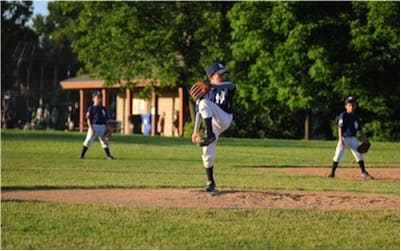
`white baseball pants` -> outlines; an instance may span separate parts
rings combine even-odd
[[[219,135],[225,131],[229,127],[231,123],[233,118],[233,114],[227,113],[223,110],[216,104],[208,100],[204,99],[199,102],[199,111],[203,119],[206,118],[212,117],[212,124],[213,132],[217,138],[214,142],[207,146],[202,147],[202,159],[204,167],[207,168],[214,166],[215,150]]]
[[[94,124],[92,127],[94,131],[94,134],[92,134],[92,131],[88,129],[87,135],[83,144],[83,146],[88,147],[93,143],[94,139],[95,139],[97,135],[101,144],[102,148],[108,148],[109,146],[108,142],[104,140],[102,138],[106,130],[106,125],[101,125]]]
[[[340,146],[339,143],[337,145],[335,154],[333,158],[333,161],[338,162],[340,161],[344,153],[345,148],[350,147],[351,149],[351,151],[357,162],[363,160],[363,155],[357,151],[357,149],[359,145],[358,141],[356,137],[344,137],[344,147]]]

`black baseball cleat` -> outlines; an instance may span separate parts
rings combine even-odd
[[[330,173],[328,176],[328,178],[334,178],[335,177],[334,173]]]
[[[208,181],[207,185],[205,189],[206,192],[215,192],[215,187],[216,185],[214,181]]]
[[[115,158],[114,157],[110,155],[111,156],[107,156],[107,159],[110,160],[114,160]]]
[[[199,145],[200,147],[207,146],[214,142],[216,139],[215,134],[213,133],[209,134],[205,134],[199,141]]]

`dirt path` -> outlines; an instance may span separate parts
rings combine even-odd
[[[126,205],[149,207],[194,208],[301,208],[305,209],[344,210],[350,209],[359,210],[377,210],[381,209],[394,210],[400,210],[400,199],[398,195],[367,194],[335,192],[316,192],[294,191],[271,191],[239,190],[225,189],[214,195],[202,191],[198,189],[53,189],[51,190],[26,190],[2,191],[2,200],[6,199],[21,200],[91,204]]]
[[[295,191],[273,191],[224,189],[216,194],[205,193],[199,189],[161,189],[58,189],[36,190],[2,190],[1,195],[2,199],[74,203],[93,204],[126,205],[149,207],[194,208],[292,208],[338,210],[378,210],[382,209],[393,210],[400,210],[400,195],[392,195],[359,193],[337,192],[317,192]],[[285,172],[291,175],[321,176],[326,177],[330,170],[326,168],[271,168],[255,167],[261,171]],[[378,180],[400,181],[400,168],[372,168],[367,170]],[[360,176],[358,168],[339,168],[336,173],[336,179],[348,179],[364,181]]]

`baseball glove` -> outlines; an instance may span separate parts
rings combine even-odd
[[[103,136],[103,138],[105,141],[109,141],[111,137],[112,133],[112,130],[109,128],[107,128]]]
[[[200,80],[201,81],[197,81],[191,88],[189,92],[190,96],[195,100],[202,98],[211,88],[211,84]]]
[[[369,142],[364,142],[360,144],[357,150],[360,153],[367,153],[371,145]]]

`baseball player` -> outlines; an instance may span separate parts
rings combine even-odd
[[[356,137],[357,131],[359,131],[363,142],[369,142],[363,130],[359,119],[355,112],[357,105],[355,98],[351,96],[347,96],[344,101],[345,111],[339,115],[338,124],[338,134],[339,140],[336,149],[335,154],[333,159],[331,172],[328,177],[333,179],[335,176],[335,171],[343,155],[345,148],[350,147],[353,155],[358,163],[361,170],[361,176],[366,179],[373,179],[373,177],[366,171],[365,166],[363,159],[363,155],[358,152],[358,141]]]
[[[206,74],[210,82],[210,88],[204,96],[196,101],[196,117],[194,129],[192,136],[192,142],[202,147],[202,160],[206,171],[207,179],[207,185],[205,189],[208,192],[214,192],[216,186],[213,175],[215,152],[216,145],[219,135],[225,131],[231,124],[233,117],[233,96],[235,91],[235,87],[234,83],[225,80],[224,75],[226,70],[223,64],[219,63],[212,63],[207,67]],[[203,121],[205,128],[205,134],[201,137],[199,133],[201,121]]]
[[[110,154],[109,146],[109,142],[103,138],[104,135],[107,128],[107,123],[109,119],[109,115],[107,109],[101,105],[101,101],[102,95],[100,91],[95,91],[92,95],[93,105],[89,106],[86,115],[87,122],[88,126],[88,130],[87,135],[83,144],[83,148],[82,149],[80,158],[83,159],[87,150],[97,136],[98,136],[100,142],[102,147],[106,153],[107,159],[111,160],[115,158]]]

